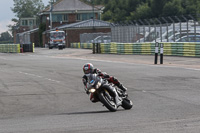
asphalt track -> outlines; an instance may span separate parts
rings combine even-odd
[[[199,133],[200,129],[200,87],[199,83],[200,75],[200,59],[189,57],[178,57],[164,56],[164,65],[154,65],[154,57],[145,55],[123,55],[101,54],[92,54],[92,50],[72,49],[59,50],[55,49],[50,50],[44,48],[36,49],[35,53],[22,53],[16,54],[4,53],[0,53],[0,133],[106,133],[104,132],[113,133],[167,133]],[[105,71],[111,75],[116,76],[128,89],[128,93],[133,102],[133,109],[126,111],[121,108],[116,112],[110,112],[99,103],[91,103],[88,98],[83,89],[81,78],[83,73],[82,67],[85,62],[90,62],[103,71]]]

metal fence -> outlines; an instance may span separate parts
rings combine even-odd
[[[111,33],[83,33],[85,34],[80,34],[80,43],[110,43],[111,41]]]
[[[39,28],[35,28],[35,29],[28,31],[20,33],[17,33],[16,38],[16,43],[21,44],[31,44],[35,42],[31,42],[31,34],[39,30]]]
[[[148,19],[133,21],[123,22],[112,24],[111,25],[111,41],[114,42],[124,43],[147,42],[200,42],[200,26],[198,20],[191,15],[187,15],[185,16],[164,17],[157,19],[159,18],[152,19],[146,20]]]
[[[112,42],[125,43],[129,43],[156,42],[200,42],[200,26],[199,22],[195,18],[190,15],[186,16],[176,17],[178,16],[163,18],[165,17],[163,17],[159,19],[158,18],[152,19],[147,20],[147,19],[143,20],[124,22],[117,23],[113,23],[109,26],[111,26],[111,33],[85,33],[80,35],[80,42],[83,43],[107,43]]]

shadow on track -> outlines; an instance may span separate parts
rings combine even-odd
[[[87,114],[92,114],[105,113],[114,113],[109,111],[110,110],[105,110],[103,111],[95,111],[81,112],[76,112],[66,113],[56,114],[59,115],[74,115]],[[123,109],[119,109],[118,111],[123,111]]]

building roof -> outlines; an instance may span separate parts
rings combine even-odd
[[[36,28],[34,29],[20,33],[16,33],[20,36],[25,34],[29,34],[39,31],[39,28]]]
[[[82,21],[75,23],[69,24],[65,24],[61,26],[54,28],[51,30],[45,31],[48,32],[53,31],[57,29],[62,30],[74,28],[81,28],[96,27],[110,27],[111,25],[111,23],[109,22],[104,21],[100,20],[93,19],[89,19],[89,20]]]
[[[93,10],[93,6],[85,3],[80,0],[61,0],[57,1],[57,2],[53,4],[53,10],[51,11],[56,12],[71,11],[71,12],[86,11],[91,11]],[[101,10],[103,6],[99,7],[99,6],[95,7],[94,6],[94,11],[96,11]],[[41,12],[50,12],[51,8],[50,10],[50,7],[47,8]]]
[[[105,21],[93,19],[88,19],[90,20],[81,21],[76,23],[61,25],[63,26],[56,27],[59,29],[73,28],[77,28],[92,27],[110,27],[110,23]]]

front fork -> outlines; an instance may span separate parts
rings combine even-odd
[[[107,97],[107,99],[108,97],[111,102],[113,100],[109,93],[106,89],[104,89],[105,93],[105,94]]]
[[[115,97],[115,102],[117,105],[118,106],[122,104],[122,100],[124,100],[119,96],[117,91],[115,87],[113,90],[116,96]]]

